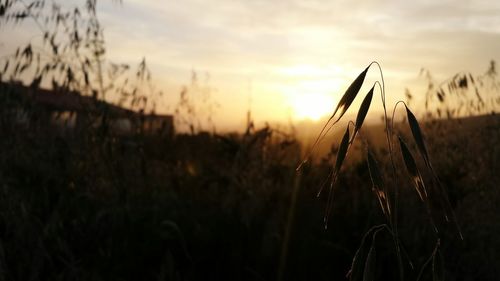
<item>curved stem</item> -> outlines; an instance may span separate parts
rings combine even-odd
[[[391,118],[391,132],[394,128],[394,122],[395,112],[397,108],[397,106],[401,103],[403,103],[407,109],[407,106],[405,102],[401,100],[397,102],[394,107],[393,110]]]
[[[379,70],[382,82],[381,88],[382,88],[381,94],[381,98],[383,106],[384,112],[384,120],[386,132],[386,138],[392,170],[394,180],[395,180],[397,184],[397,177],[396,168],[393,155],[393,148],[391,139],[392,133],[389,123],[387,113],[386,102],[385,85],[385,81],[383,76],[383,72],[380,65],[377,61],[374,61],[369,65],[376,64]],[[397,185],[394,188],[394,200],[393,217],[390,223],[394,233],[393,238],[395,244],[398,260],[399,265],[400,281],[404,280],[404,272],[400,248],[399,243],[398,226],[398,211],[397,213],[399,191]]]
[[[339,107],[337,104],[337,109],[335,109],[333,114],[331,115],[326,123],[323,127],[308,153],[306,155],[303,160],[296,169],[296,171],[302,170],[301,169],[304,164],[305,164],[315,151],[318,145],[334,125],[337,124],[341,117],[339,117],[336,121],[335,119],[329,128],[328,126],[335,116],[338,108]],[[381,74],[382,76],[382,73],[380,65],[376,61],[372,61],[368,66],[367,69],[371,67],[371,65],[376,64],[378,65]],[[384,81],[383,76],[382,77],[382,81]],[[324,130],[328,127],[326,131]]]
[[[436,245],[431,255],[430,256],[423,265],[420,271],[418,276],[417,277],[416,281],[419,281],[421,278],[423,274],[424,269],[425,269],[435,256],[437,253],[438,248],[439,250],[440,244],[440,239],[438,239],[436,243]]]
[[[24,1],[20,0],[22,1],[18,1],[25,7],[26,10],[27,8],[28,13],[27,15],[31,18],[32,18],[35,23],[40,30],[41,31],[44,33],[46,32],[46,29],[44,29],[43,25],[39,22],[38,17],[37,18],[34,14],[33,15],[29,9],[29,5],[27,5]]]

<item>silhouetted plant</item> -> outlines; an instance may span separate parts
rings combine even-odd
[[[198,72],[192,71],[190,84],[187,86],[183,86],[180,93],[179,100],[175,108],[175,112],[177,127],[181,130],[186,130],[193,134],[205,131],[206,132],[213,131],[215,134],[216,128],[213,118],[217,109],[220,105],[213,99],[212,95],[216,89],[210,85],[210,77],[208,73],[205,74],[203,81],[199,81]]]
[[[125,105],[135,110],[145,112],[154,112],[157,104],[164,94],[154,87],[149,69],[144,58],[139,64],[134,74],[129,65],[110,62],[106,60],[106,50],[103,29],[98,18],[96,7],[97,0],[85,0],[82,6],[69,7],[53,1],[31,1],[28,5],[22,0],[1,1],[3,12],[0,18],[2,25],[9,24],[18,25],[32,19],[42,36],[32,38],[25,45],[18,48],[15,53],[2,57],[4,63],[0,73],[0,80],[7,81],[17,81],[22,80],[33,88],[44,87],[49,87],[54,90],[73,91],[85,96],[92,96],[98,99],[114,101],[121,105]]]
[[[361,129],[371,103],[375,87],[379,86],[384,113],[384,121],[386,137],[391,169],[392,181],[386,181],[370,148],[367,146],[367,160],[374,193],[387,220],[387,224],[374,227],[367,232],[354,258],[349,275],[350,280],[374,280],[376,252],[375,242],[377,233],[385,229],[392,237],[397,258],[400,280],[405,280],[404,274],[403,255],[404,249],[402,248],[398,232],[398,217],[399,183],[399,167],[404,166],[418,196],[424,205],[437,237],[439,237],[440,232],[433,218],[435,212],[444,214],[446,221],[451,221],[457,228],[459,235],[463,240],[462,235],[445,190],[433,168],[424,140],[424,136],[415,116],[403,101],[397,102],[394,106],[392,118],[388,119],[385,99],[386,95],[382,70],[378,62],[371,62],[358,76],[348,88],[330,117],[319,134],[311,149],[297,169],[299,172],[327,133],[339,122],[355,99],[364,81],[368,71],[372,65],[377,65],[383,82],[376,81],[365,97],[358,111],[355,123],[349,122],[339,146],[335,163],[332,167],[327,179],[318,191],[318,198],[326,184],[328,189],[324,220],[326,229],[333,206],[337,180],[344,161],[356,136]],[[396,155],[393,144],[395,112],[399,103],[405,104],[406,114],[412,136],[420,156],[424,162],[427,173],[431,175],[432,194],[410,150],[400,135],[398,137],[403,164],[396,164]],[[433,272],[443,271],[441,263],[435,263],[439,250],[439,238],[437,238],[436,247],[432,254],[433,266]],[[458,87],[467,87],[467,75],[458,80]],[[390,189],[385,182],[397,183]],[[438,205],[431,204],[431,198],[439,202]],[[455,85],[456,81],[452,80],[451,84]],[[428,90],[434,89],[431,84]],[[372,239],[371,243],[365,240]],[[408,260],[410,266],[412,261]],[[350,128],[352,123],[354,128]]]
[[[475,75],[470,72],[459,72],[439,83],[436,82],[429,70],[422,68],[419,76],[423,76],[427,84],[427,89],[425,97],[425,101],[426,117],[435,118],[454,118],[485,114],[494,113],[500,105],[500,84],[497,80],[496,62],[492,60],[485,74]]]

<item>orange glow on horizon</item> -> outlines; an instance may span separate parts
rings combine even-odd
[[[282,90],[285,98],[289,104],[293,118],[299,120],[307,120],[316,121],[330,114],[334,107],[336,100],[335,93],[340,89],[341,82],[338,78],[334,78],[340,76],[341,69],[332,67],[322,67],[311,65],[300,65],[284,68],[281,72],[290,79],[286,86]]]
[[[321,93],[312,93],[308,94],[299,94],[294,96],[291,100],[292,106],[292,110],[294,118],[301,120],[308,119],[313,121],[317,121],[323,117],[329,114],[333,110],[334,102],[332,96],[327,94]]]

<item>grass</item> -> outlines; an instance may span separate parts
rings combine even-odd
[[[193,110],[186,89],[178,106],[179,117],[191,126],[191,134],[172,137],[150,136],[139,132],[125,137],[92,126],[65,135],[51,125],[35,122],[23,127],[14,121],[11,108],[24,105],[2,99],[0,107],[0,280],[340,280],[496,280],[499,274],[500,246],[495,234],[500,231],[498,176],[499,118],[495,115],[457,119],[465,114],[483,114],[496,108],[498,100],[481,97],[480,83],[495,83],[495,63],[485,75],[474,78],[470,73],[461,73],[440,84],[435,83],[428,72],[427,115],[419,122],[406,102],[399,102],[392,108],[386,108],[384,81],[380,65],[374,61],[364,69],[347,90],[306,156],[312,156],[330,131],[343,131],[327,157],[314,161],[301,161],[302,147],[298,138],[268,127],[259,130],[249,127],[244,135],[196,133],[200,111]],[[129,66],[103,65],[103,39],[93,5],[82,11],[91,15],[88,23],[75,12],[65,20],[74,20],[94,30],[81,40],[71,39],[68,43],[45,39],[42,46],[49,50],[47,60],[37,61],[36,49],[29,44],[4,63],[2,77],[10,80],[36,67],[31,85],[35,88],[51,77],[55,86],[76,90],[84,94],[115,92],[122,96],[121,103],[146,111],[157,92],[152,86],[149,94],[138,91],[151,81],[144,59],[128,86],[122,74]],[[382,77],[365,95],[354,121],[342,123],[372,66],[377,67]],[[384,126],[362,126],[378,92],[383,102]],[[67,50],[64,57],[84,60],[82,67],[73,67],[71,61],[62,60],[57,50]],[[405,122],[395,122],[398,105],[405,105]],[[24,107],[31,121],[38,118],[36,110]],[[23,20],[12,13],[5,18],[16,21]],[[64,30],[56,29],[53,34],[68,35]],[[352,161],[354,154],[362,156],[362,161]],[[209,113],[214,105],[207,102],[205,110]],[[111,76],[102,79],[107,66]],[[210,90],[199,88],[207,97]],[[86,46],[80,42],[96,42]]]
[[[350,147],[361,128],[370,106],[375,86],[380,86],[382,103],[384,110],[384,120],[388,151],[392,170],[393,182],[399,182],[398,175],[398,169],[394,159],[395,155],[393,146],[394,114],[399,102],[394,105],[392,121],[387,118],[385,98],[385,89],[382,71],[379,62],[373,62],[359,74],[346,91],[333,113],[321,131],[312,147],[311,152],[306,156],[309,157],[319,143],[325,136],[341,119],[356,97],[363,83],[369,69],[373,64],[377,65],[381,75],[382,84],[376,81],[363,101],[357,115],[352,138],[350,136],[350,121],[339,145],[336,161],[328,176],[330,180],[325,215],[325,229],[327,228],[338,177],[341,167]],[[371,153],[368,151],[368,157],[371,179],[374,186],[374,192],[381,204],[381,208],[387,220],[386,228],[394,241],[394,248],[398,266],[400,280],[405,280],[403,260],[400,239],[398,233],[398,205],[399,197],[398,187],[393,187],[391,194],[383,182],[383,178]],[[432,194],[433,199],[441,204],[437,212],[443,213],[447,222],[452,219],[456,226],[461,239],[463,239],[461,232],[445,191],[431,164],[423,138],[423,135],[417,120],[405,103],[408,123],[415,143],[428,171],[432,176],[433,189],[438,191]],[[433,218],[435,205],[431,207],[429,196],[425,182],[412,154],[403,140],[398,136],[404,165],[421,201],[425,206],[426,210],[436,234],[440,235]],[[349,274],[350,280],[373,280],[375,269],[375,238],[379,231],[384,230],[384,228],[366,232],[374,239],[369,251],[363,255],[361,250],[366,240],[366,236],[355,257]],[[307,161],[307,157],[297,169],[298,172]],[[318,193],[318,198],[323,190],[324,183]],[[409,265],[413,267],[411,260],[407,256]],[[443,270],[433,267],[433,272]],[[433,259],[436,254],[437,249],[433,253]],[[435,245],[439,245],[439,237]]]
[[[398,178],[389,177],[393,171],[386,150],[379,143],[384,143],[383,127],[363,127],[359,134],[370,144],[371,166],[364,161],[344,165],[336,175],[335,201],[322,197],[316,199],[318,189],[332,171],[330,161],[308,162],[302,166],[300,179],[296,178],[295,169],[300,162],[300,145],[292,137],[275,134],[270,127],[244,135],[178,135],[174,139],[137,135],[126,138],[90,131],[64,138],[46,128],[22,128],[3,118],[1,131],[8,138],[1,138],[0,246],[0,273],[5,280],[78,280],[132,280],[141,279],[164,280],[215,280],[228,279],[275,280],[279,274],[282,280],[327,279],[344,279],[352,266],[351,277],[367,275],[379,280],[399,280],[393,228],[389,227],[395,207],[386,200],[399,188],[398,242],[407,254],[402,253],[405,280],[417,278],[423,268],[421,281],[431,274],[436,253],[443,256],[442,273],[450,280],[468,279],[495,280],[498,272],[498,242],[494,234],[499,230],[497,181],[498,154],[494,152],[498,139],[498,117],[485,117],[481,120],[445,121],[423,123],[421,130],[425,135],[427,153],[432,156],[433,166],[450,197],[450,204],[463,228],[464,242],[458,238],[457,230],[438,213],[434,218],[439,229],[440,245],[436,251],[437,237],[426,210],[411,185],[400,154],[393,154]],[[422,158],[413,158],[425,182],[433,177]],[[411,139],[411,128],[395,123],[393,131],[400,131],[404,139]],[[324,230],[324,207],[331,206],[329,228]],[[418,143],[407,142],[408,150],[419,151]],[[360,148],[359,139],[348,143],[351,150]],[[340,148],[334,156],[345,150]],[[431,200],[428,204],[440,204]]]

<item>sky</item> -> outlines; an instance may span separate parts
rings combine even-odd
[[[155,82],[165,93],[159,110],[165,113],[173,112],[183,85],[189,85],[193,70],[199,75],[210,89],[211,97],[219,105],[213,117],[219,129],[239,129],[245,124],[246,112],[250,108],[257,124],[307,120],[315,120],[331,113],[341,96],[352,80],[372,61],[378,61],[382,68],[387,90],[387,99],[390,104],[404,98],[404,88],[410,88],[417,100],[426,92],[420,86],[425,83],[418,76],[421,67],[429,69],[437,80],[444,79],[460,71],[485,72],[491,59],[500,60],[500,0],[453,1],[409,1],[341,0],[337,1],[295,0],[218,0],[214,1],[196,0],[171,1],[163,0],[124,0],[122,4],[112,1],[100,0],[98,9],[107,44],[107,54],[110,61],[135,64],[145,57],[152,71]],[[378,69],[372,66],[362,91],[366,92],[380,76]],[[377,110],[381,105],[376,103],[371,106]]]

